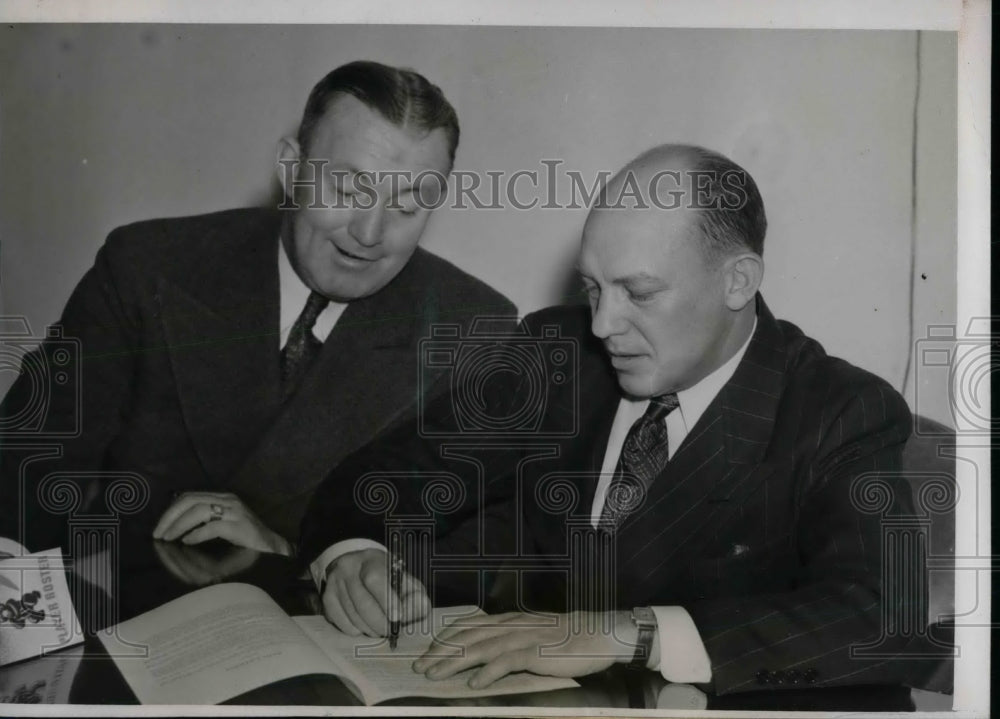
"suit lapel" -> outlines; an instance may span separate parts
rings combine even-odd
[[[278,219],[276,214],[271,221],[223,226],[204,238],[205,246],[220,250],[218,256],[191,269],[190,274],[181,280],[161,278],[156,296],[183,417],[199,457],[210,479],[225,477],[267,423],[278,402],[278,294],[277,263]]]
[[[683,565],[683,560],[697,554],[701,545],[713,537],[731,514],[753,494],[784,459],[766,456],[784,378],[784,352],[780,328],[758,294],[758,325],[745,354],[733,375],[689,432],[661,475],[653,484],[641,509],[630,516],[618,534],[618,564],[630,577],[626,586],[634,587],[640,597],[662,584],[663,575]]]
[[[229,482],[230,489],[251,503],[272,527],[295,537],[299,517],[288,506],[297,505],[346,454],[361,446],[404,411],[398,399],[412,383],[417,366],[415,332],[435,311],[433,304],[415,296],[415,289],[402,276],[372,297],[352,301],[336,323],[313,366],[309,369],[296,393],[287,402]]]

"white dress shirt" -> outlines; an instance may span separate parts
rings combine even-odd
[[[704,683],[711,680],[711,665],[695,624],[686,610],[678,606],[653,606],[653,610],[656,616],[660,646],[660,665],[656,667],[667,681],[679,683]],[[731,379],[748,346],[756,328],[756,318],[750,335],[737,352],[724,364],[690,388],[677,392],[679,406],[665,418],[668,432],[668,456],[672,458],[688,434],[725,384]],[[591,523],[596,528],[602,513],[607,492],[627,435],[634,422],[644,414],[650,400],[631,400],[623,397],[619,403],[611,430],[591,511]]]
[[[279,307],[279,325],[280,331],[279,350],[284,348],[292,327],[305,307],[311,291],[303,282],[292,266],[280,239],[278,245]],[[348,304],[331,301],[318,317],[312,329],[314,335],[321,343],[325,341]]]
[[[688,612],[681,606],[654,606],[660,649],[660,664],[649,668],[659,671],[666,680],[679,684],[706,683],[711,680],[711,663],[697,629]],[[672,457],[707,408],[734,374],[748,347],[757,325],[756,318],[750,334],[737,352],[724,364],[693,386],[677,393],[679,406],[665,418],[668,430],[668,456]],[[624,398],[619,402],[609,438],[591,512],[591,524],[596,528],[602,512],[606,495],[626,437],[633,423],[645,412],[650,400],[632,400]],[[329,564],[338,557],[348,552],[371,548],[386,550],[382,544],[368,539],[352,538],[331,545],[309,567],[317,587],[321,587]]]

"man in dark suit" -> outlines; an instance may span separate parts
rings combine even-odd
[[[3,534],[13,535],[37,550],[64,543],[65,513],[93,514],[120,508],[129,525],[157,538],[195,544],[217,537],[245,547],[289,554],[310,493],[330,467],[413,407],[420,392],[434,392],[435,374],[419,375],[417,344],[432,322],[450,321],[466,327],[476,315],[513,316],[516,310],[503,296],[446,261],[417,247],[434,203],[419,195],[434,183],[416,183],[417,177],[435,177],[440,192],[452,167],[459,136],[458,117],[440,90],[416,72],[356,61],[332,71],[312,89],[297,136],[280,140],[278,173],[286,195],[281,208],[234,210],[201,216],[141,222],[114,230],[72,295],[60,320],[63,337],[79,339],[79,382],[52,383],[45,423],[36,436],[79,416],[80,431],[40,458],[29,442],[7,443],[3,453]],[[9,392],[0,411],[6,430],[31,400],[34,379],[25,371]],[[113,480],[125,480],[132,499],[101,496]],[[37,495],[55,496],[61,491],[69,506]]]
[[[447,550],[468,565],[516,567],[512,609],[484,627],[458,626],[413,666],[435,679],[481,664],[469,683],[479,687],[515,670],[576,677],[622,661],[659,670],[669,681],[697,684],[719,694],[763,688],[901,682],[903,665],[890,659],[909,639],[883,636],[900,609],[899,587],[882,577],[892,557],[882,553],[884,517],[912,514],[908,485],[897,473],[911,422],[906,403],[886,382],[826,353],[794,325],[775,319],[759,293],[766,222],[762,200],[750,175],[726,158],[701,148],[668,144],[641,155],[609,182],[585,226],[578,266],[591,308],[556,307],[527,316],[512,344],[523,347],[531,337],[551,359],[543,389],[529,371],[498,373],[493,387],[484,389],[481,417],[543,417],[529,433],[505,442],[470,429],[467,398],[451,395],[429,408],[418,427],[398,428],[344,461],[317,490],[303,527],[301,555],[312,559],[328,619],[350,632],[384,634],[388,614],[410,622],[427,612],[426,569],[447,565]],[[394,517],[431,517],[439,549],[404,577],[398,594],[387,588],[385,542]],[[361,511],[332,524],[330,517],[350,494],[373,500]],[[425,503],[431,483],[452,487],[449,507]],[[554,342],[574,344],[577,361],[556,361]],[[481,535],[462,535],[478,512]],[[489,603],[490,597],[477,592],[469,599]],[[547,620],[531,612],[558,612]]]

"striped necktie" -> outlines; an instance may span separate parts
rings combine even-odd
[[[661,474],[669,459],[668,432],[665,419],[679,404],[676,393],[652,398],[645,412],[632,426],[627,435],[611,482],[606,495],[599,526],[603,531],[616,532],[626,518],[641,505],[653,481]]]
[[[312,329],[318,317],[330,302],[327,298],[314,291],[310,295],[302,312],[290,330],[287,341],[281,353],[282,399],[286,400],[292,395],[311,364],[320,353],[323,344],[312,334]]]

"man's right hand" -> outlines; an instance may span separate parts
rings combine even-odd
[[[398,596],[390,589],[388,553],[379,549],[365,549],[346,553],[335,558],[326,569],[326,580],[322,598],[324,613],[327,619],[340,630],[349,635],[387,636],[389,629],[389,620],[396,618],[404,625],[420,620],[428,615],[431,605],[427,592],[421,582],[407,572],[402,573]]]

